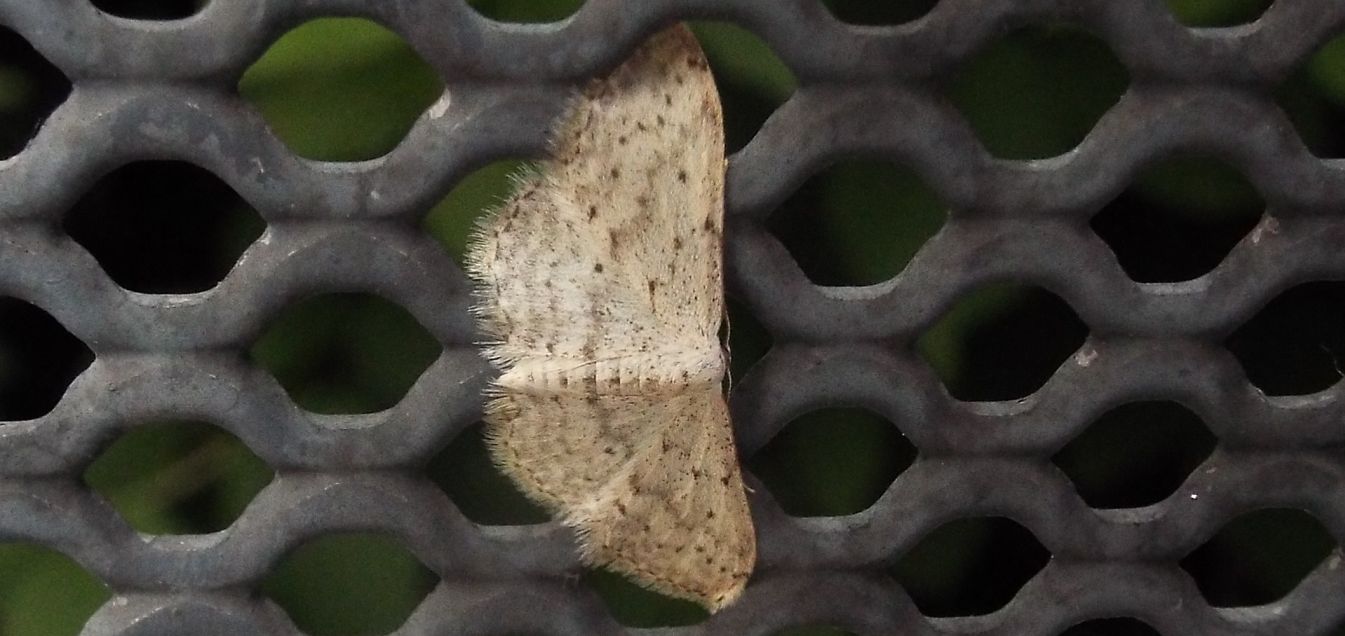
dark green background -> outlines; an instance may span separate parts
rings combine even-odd
[[[313,159],[345,161],[375,158],[391,150],[443,88],[433,71],[397,35],[362,19],[322,19],[284,35],[239,81],[238,90],[295,153]],[[66,217],[64,229],[91,252],[119,285],[150,293],[200,291],[214,286],[265,226],[255,212],[207,171],[179,162],[144,162],[116,170],[90,189]],[[1028,160],[1059,155],[1076,145],[1128,86],[1126,72],[1100,40],[1068,26],[1047,24],[1011,32],[974,55],[942,87],[993,155]],[[248,355],[271,372],[302,407],[322,413],[369,412],[391,407],[438,354],[439,346],[402,308],[362,294],[331,294],[304,300],[281,313]],[[768,223],[811,279],[823,285],[868,285],[894,277],[946,220],[946,208],[910,168],[863,156],[847,158],[804,183]],[[227,527],[274,475],[233,436],[202,422],[145,422],[110,445],[82,477],[145,533],[210,533]],[[1262,215],[1264,204],[1243,176],[1208,156],[1176,156],[1146,167],[1130,188],[1095,216],[1091,226],[1115,251],[1118,266],[1141,282],[1185,281],[1210,271]],[[1012,400],[1034,392],[1087,335],[1087,328],[1058,296],[1020,281],[1007,280],[969,293],[914,345],[958,399]],[[851,514],[869,506],[918,453],[893,424],[865,410],[836,407],[801,416],[747,463],[787,512],[807,516]],[[434,583],[434,577],[394,540],[371,535],[339,535],[311,542],[285,558],[262,588],[311,635],[384,634],[400,624]],[[1092,506],[1103,508],[1143,506],[1162,500],[1213,450],[1217,442],[1193,412],[1169,402],[1142,402],[1112,410],[1053,458]],[[1027,530],[1007,519],[955,521],[933,532],[891,568],[926,615],[985,614],[1000,607],[1050,557]],[[1240,517],[1183,562],[1212,603],[1223,606],[1261,604],[1281,597],[1335,546],[1320,524],[1302,511],[1269,510]],[[1324,389],[1340,379],[1338,356],[1345,344],[1345,289],[1321,282],[1289,292],[1228,342],[1258,386],[1272,394],[1304,394]],[[40,546],[0,544],[0,636],[73,635],[109,593],[69,559]],[[0,301],[0,419],[27,419],[47,412],[91,355],[41,311],[13,299]],[[730,151],[740,148],[797,86],[793,77],[761,40],[732,24],[695,23],[722,93]],[[445,449],[425,470],[467,515],[482,524],[532,523],[547,519],[490,466],[476,426]],[[1276,94],[1308,145],[1320,157],[1345,155],[1345,45],[1345,38],[1323,47]],[[12,33],[0,30],[0,159],[17,153],[69,87]],[[473,221],[509,193],[508,177],[526,157],[491,164],[467,177],[427,214],[423,227],[459,262]],[[630,625],[686,624],[705,618],[695,607],[654,596],[609,573],[591,572],[582,579],[601,593],[619,620]],[[1269,1],[1169,0],[1173,13],[1189,26],[1228,26],[1253,20]],[[832,0],[826,4],[844,21],[887,25],[917,19],[933,1]],[[527,23],[563,19],[579,7],[578,0],[478,0],[472,6],[494,19]],[[733,374],[740,378],[771,345],[769,335],[738,302],[731,302]],[[193,0],[103,0],[94,4],[125,17],[162,19],[188,16],[202,4]],[[1076,626],[1072,636],[1155,633],[1136,621],[1117,619]],[[839,634],[822,626],[802,626],[782,634]]]

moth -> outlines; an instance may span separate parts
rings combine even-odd
[[[715,612],[741,595],[755,563],[756,544],[723,391],[726,359],[718,336],[724,313],[722,263],[725,162],[721,105],[705,56],[688,28],[679,24],[654,36],[608,76],[588,83],[555,126],[550,156],[518,181],[515,193],[478,227],[468,250],[467,269],[476,287],[475,315],[488,338],[485,354],[502,371],[490,389],[486,412],[488,446],[497,465],[528,495],[576,530],[584,562],[610,568],[655,591],[696,602]]]

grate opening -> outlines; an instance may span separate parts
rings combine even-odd
[[[1205,599],[1214,607],[1247,607],[1267,604],[1282,599],[1330,556],[1340,559],[1340,547],[1315,517],[1301,510],[1276,508],[1255,511],[1241,515],[1226,524],[1210,539],[1184,558],[1180,564],[1195,581]]]
[[[544,523],[552,518],[546,511],[531,501],[494,465],[485,442],[483,425],[478,423],[463,431],[442,451],[432,459],[427,468],[427,474],[446,493],[461,512],[471,521],[484,525],[524,525]]]
[[[614,620],[621,625],[633,628],[650,628],[690,626],[706,622],[710,615],[701,607],[691,602],[668,597],[644,588],[621,575],[605,569],[587,569],[582,578],[583,584],[596,593]]]
[[[988,614],[1006,606],[1022,587],[1049,562],[1051,555],[1026,528],[1011,520],[1001,517],[980,517],[953,521],[942,525],[921,539],[919,543],[904,554],[892,570],[892,574],[907,592],[922,614],[931,617],[973,616]]]
[[[285,555],[262,584],[262,592],[282,608],[298,628],[309,636],[359,636],[388,634],[399,628],[434,587],[437,577],[423,565],[398,541],[383,535],[366,533],[335,533],[309,540]]]
[[[740,383],[747,374],[769,351],[773,343],[770,333],[766,329],[745,305],[729,297],[725,303],[728,316],[727,337],[721,337],[721,341],[725,341],[728,348],[730,367],[729,372],[732,386]]]
[[[422,226],[445,250],[459,267],[464,267],[464,257],[472,232],[479,220],[501,205],[513,191],[513,177],[527,170],[529,164],[520,160],[509,159],[496,161],[472,172],[459,180],[439,202],[433,206],[422,222]]]
[[[555,0],[548,2],[539,2],[523,3],[506,0],[468,0],[467,4],[478,13],[485,17],[495,21],[511,23],[541,23],[561,21],[571,16],[583,6],[584,0]]]
[[[0,24],[0,161],[19,153],[37,133],[46,118],[67,98],[71,91],[70,82],[60,71],[46,60],[23,37]]]
[[[1252,384],[1269,396],[1304,395],[1319,392],[1337,384],[1345,374],[1341,360],[1345,355],[1345,302],[1345,282],[1317,281],[1296,286],[1277,296],[1249,321],[1240,327],[1226,339],[1225,345],[1238,359]]]
[[[312,160],[349,162],[373,159],[389,153],[401,142],[417,119],[444,92],[443,82],[432,68],[406,41],[388,28],[365,18],[319,18],[307,22],[285,33],[243,74],[236,88],[241,96],[261,113],[273,134],[297,155]]]
[[[110,278],[120,286],[131,291],[160,294],[194,293],[212,289],[226,277],[245,250],[261,236],[266,226],[260,215],[229,186],[205,169],[180,161],[139,161],[117,168],[98,180],[65,215],[63,226],[66,232],[96,259]]]
[[[112,596],[104,584],[69,557],[49,548],[30,543],[0,542],[0,586],[0,632],[8,636],[74,636],[83,632],[84,623]]]
[[[84,471],[83,482],[108,501],[134,529],[142,533],[183,535],[212,533],[223,530],[235,522],[256,495],[274,478],[274,472],[236,437],[216,426],[207,423],[184,421],[137,424],[106,447]]]
[[[1186,26],[1194,28],[1213,28],[1237,26],[1254,22],[1273,4],[1275,0],[1220,0],[1211,2],[1206,0],[1166,0],[1167,6],[1176,20]]]
[[[1064,154],[1077,146],[1106,111],[1115,105],[1128,86],[1128,73],[1104,42],[1078,28],[1065,24],[1032,25],[1011,32],[966,60],[945,87],[949,98],[990,154],[1003,159],[1040,159]]]
[[[1057,369],[1086,339],[1088,330],[1069,306],[1056,295],[1039,287],[1014,283],[995,283],[981,286],[962,296],[918,341],[917,348],[954,398],[964,401],[1001,401],[1026,397],[1041,387]]]
[[[791,421],[747,462],[748,469],[765,484],[771,495],[786,513],[796,516],[840,516],[862,512],[879,499],[893,481],[915,461],[917,450],[890,421],[866,410],[854,408],[832,408],[807,413]]]
[[[273,375],[297,406],[314,413],[327,414],[373,413],[394,407],[442,352],[442,347],[406,309],[375,295],[364,293],[330,293],[307,298],[287,307],[271,320],[266,330],[250,349],[253,362]]]
[[[939,0],[899,0],[888,2],[872,2],[864,0],[823,0],[823,5],[838,19],[849,24],[862,25],[895,25],[917,20],[935,8]]]
[[[724,115],[726,154],[732,154],[747,145],[770,117],[798,88],[798,81],[791,69],[783,63],[764,40],[754,33],[732,23],[692,21],[688,23],[704,49],[718,90]]]
[[[1215,269],[1242,239],[1257,226],[1265,209],[1265,202],[1245,178],[1221,162],[1206,157],[1168,159],[1146,168],[1133,184],[1091,219],[1091,228],[1106,242],[1129,277],[1141,283],[1186,281],[1197,278]]]
[[[1179,404],[1165,401],[1146,401],[1126,404],[1106,412],[1060,450],[1052,460],[1069,478],[1082,499],[1091,507],[1100,509],[1141,507],[1157,503],[1169,497],[1214,450],[1217,440],[1197,415]]]
[[[809,178],[771,215],[767,227],[786,247],[795,261],[813,283],[826,286],[856,286],[876,284],[894,277],[902,271],[920,248],[942,228],[946,219],[945,206],[912,170],[881,161],[860,159],[840,162]]]
[[[64,395],[71,384],[94,360],[93,353],[46,312],[31,304],[15,298],[0,296],[0,421],[26,420],[41,417],[51,412]]]
[[[1321,46],[1297,68],[1294,74],[1276,90],[1275,96],[1278,104],[1291,121],[1300,140],[1314,156],[1324,158],[1345,158],[1345,129],[1338,124],[1345,119],[1345,74],[1341,70],[1345,65],[1345,35],[1338,35]]]
[[[90,3],[101,11],[119,17],[128,19],[162,21],[185,19],[198,13],[208,4],[210,0],[90,0]]]

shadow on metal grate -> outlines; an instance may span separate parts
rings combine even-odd
[[[421,469],[479,418],[480,390],[491,373],[474,349],[466,278],[420,223],[435,201],[471,172],[498,160],[541,153],[547,128],[574,82],[613,66],[645,37],[675,19],[729,21],[761,37],[798,78],[799,88],[730,160],[727,261],[730,295],[769,332],[772,347],[735,385],[732,404],[742,455],[755,457],[791,421],[818,410],[848,407],[896,425],[917,454],[883,491],[829,516],[792,516],[752,477],[761,564],[742,602],[704,622],[657,633],[766,635],[799,625],[833,626],[857,634],[983,634],[1052,636],[1084,623],[1171,635],[1332,634],[1345,627],[1345,398],[1339,382],[1309,395],[1268,395],[1248,380],[1249,358],[1273,356],[1242,328],[1276,297],[1301,284],[1345,278],[1345,163],[1314,157],[1276,101],[1275,90],[1345,25],[1345,5],[1333,0],[1279,0],[1254,24],[1205,31],[1181,26],[1160,0],[945,0],[917,21],[889,27],[840,23],[819,0],[590,0],[567,22],[530,27],[492,22],[456,0],[228,0],[159,23],[112,17],[82,0],[0,0],[0,20],[68,78],[73,88],[22,151],[0,162],[0,295],[45,312],[94,354],[49,372],[76,378],[49,414],[0,424],[0,542],[32,542],[66,555],[110,588],[112,596],[84,626],[87,634],[297,634],[281,607],[256,592],[282,557],[320,534],[371,533],[395,537],[438,581],[400,629],[401,634],[628,633],[591,589],[574,581],[579,568],[568,533],[553,524],[493,526],[474,524]],[[444,81],[444,91],[386,156],[345,165],[299,159],[234,88],[245,71],[286,30],[319,16],[367,16],[405,39]],[[263,218],[267,229],[217,285],[193,295],[128,293],[67,232],[64,217],[105,174],[142,160],[187,162],[214,175]],[[939,87],[962,63],[1005,33],[1027,25],[1061,23],[1081,28],[1104,42],[1131,79],[1127,89],[1069,153],[1042,160],[995,159]],[[443,349],[392,408],[353,416],[312,413],[245,355],[278,313],[310,295],[373,294],[404,308]],[[813,283],[766,221],[801,184],[834,163],[860,156],[910,166],[950,214],[897,275],[866,287],[824,287]],[[134,422],[206,421],[235,436],[277,474],[226,530],[202,535],[141,535],[78,478],[101,448]],[[1187,281],[1136,283],[1109,247],[1089,223],[1149,164],[1175,154],[1214,157],[1245,177],[1268,209],[1210,272]],[[967,295],[986,286],[1033,304],[1081,341],[1020,399],[975,402],[956,400],[921,352],[926,334]],[[1071,444],[1096,421],[1133,403],[1172,405],[1187,428],[1162,439],[1191,439],[1186,468],[1141,508],[1090,508],[1071,479],[1086,480]],[[1215,608],[1191,568],[1213,558],[1200,550],[1236,518],[1285,509],[1304,512],[1330,536],[1328,553],[1286,594],[1247,607]],[[946,616],[905,581],[904,555],[939,555],[938,529],[970,519],[1021,537],[1035,559],[1010,601],[976,616]],[[1125,434],[1103,431],[1104,444],[1123,444]]]

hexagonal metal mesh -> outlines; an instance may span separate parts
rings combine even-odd
[[[148,23],[111,18],[81,0],[0,0],[0,18],[70,78],[75,89],[19,155],[0,163],[0,294],[29,301],[53,316],[97,355],[50,415],[0,427],[0,541],[38,542],[71,556],[115,592],[85,627],[88,634],[289,634],[295,627],[254,589],[283,554],[310,537],[333,531],[376,531],[396,536],[442,580],[399,633],[625,633],[595,595],[569,578],[578,566],[568,533],[556,526],[484,527],[471,523],[418,470],[431,454],[476,420],[489,368],[476,356],[465,276],[417,223],[434,199],[473,169],[501,156],[538,153],[572,82],[612,67],[645,37],[675,19],[729,20],[762,37],[797,75],[802,86],[729,164],[728,286],[773,335],[775,346],[732,394],[741,450],[750,455],[801,412],[839,403],[861,406],[898,423],[922,456],[870,509],[845,518],[805,519],[786,516],[762,489],[752,498],[762,553],[756,578],[739,604],[706,622],[666,633],[767,634],[793,624],[829,624],[862,634],[1055,634],[1082,619],[1134,615],[1166,634],[1325,634],[1345,620],[1345,575],[1337,552],[1279,603],[1234,611],[1212,609],[1177,563],[1237,514],[1260,507],[1309,509],[1339,543],[1345,540],[1345,426],[1340,387],[1304,400],[1276,400],[1258,393],[1220,342],[1278,292],[1300,281],[1345,277],[1345,175],[1339,162],[1312,157],[1267,92],[1345,23],[1345,5],[1331,0],[1281,0],[1251,26],[1198,32],[1176,24],[1160,0],[946,0],[918,23],[878,28],[844,26],[816,0],[591,0],[565,24],[530,27],[494,24],[452,0],[219,0],[188,21]],[[387,157],[342,167],[295,158],[233,90],[238,77],[278,36],[306,19],[328,15],[367,16],[399,33],[440,73],[448,90]],[[227,181],[271,227],[219,287],[197,296],[147,296],[125,292],[56,228],[83,188],[114,167],[142,159],[187,159]],[[931,83],[999,33],[1031,22],[1064,20],[1104,39],[1132,75],[1132,86],[1074,152],[1050,161],[994,160]],[[301,411],[239,355],[263,328],[260,321],[306,294],[331,291],[370,291],[402,305],[444,345],[444,352],[395,408],[369,416],[318,416]],[[168,415],[209,419],[237,436],[280,473],[236,524],[214,536],[143,538],[72,476],[120,421]],[[801,180],[831,161],[858,152],[912,165],[953,210],[948,223],[896,279],[848,291],[813,286],[762,222]],[[1140,164],[1172,149],[1198,149],[1247,174],[1274,213],[1197,285],[1138,285],[1129,279],[1088,225],[1089,216],[1122,189]],[[1003,278],[1032,282],[1061,295],[1089,327],[1091,336],[1039,392],[1020,402],[972,405],[952,400],[908,345],[969,287]],[[1048,458],[1098,414],[1126,401],[1176,399],[1201,412],[1221,448],[1169,498],[1139,514],[1090,510]],[[885,569],[931,530],[952,518],[1007,516],[1031,531],[1053,558],[1004,609],[982,617],[926,619]]]

